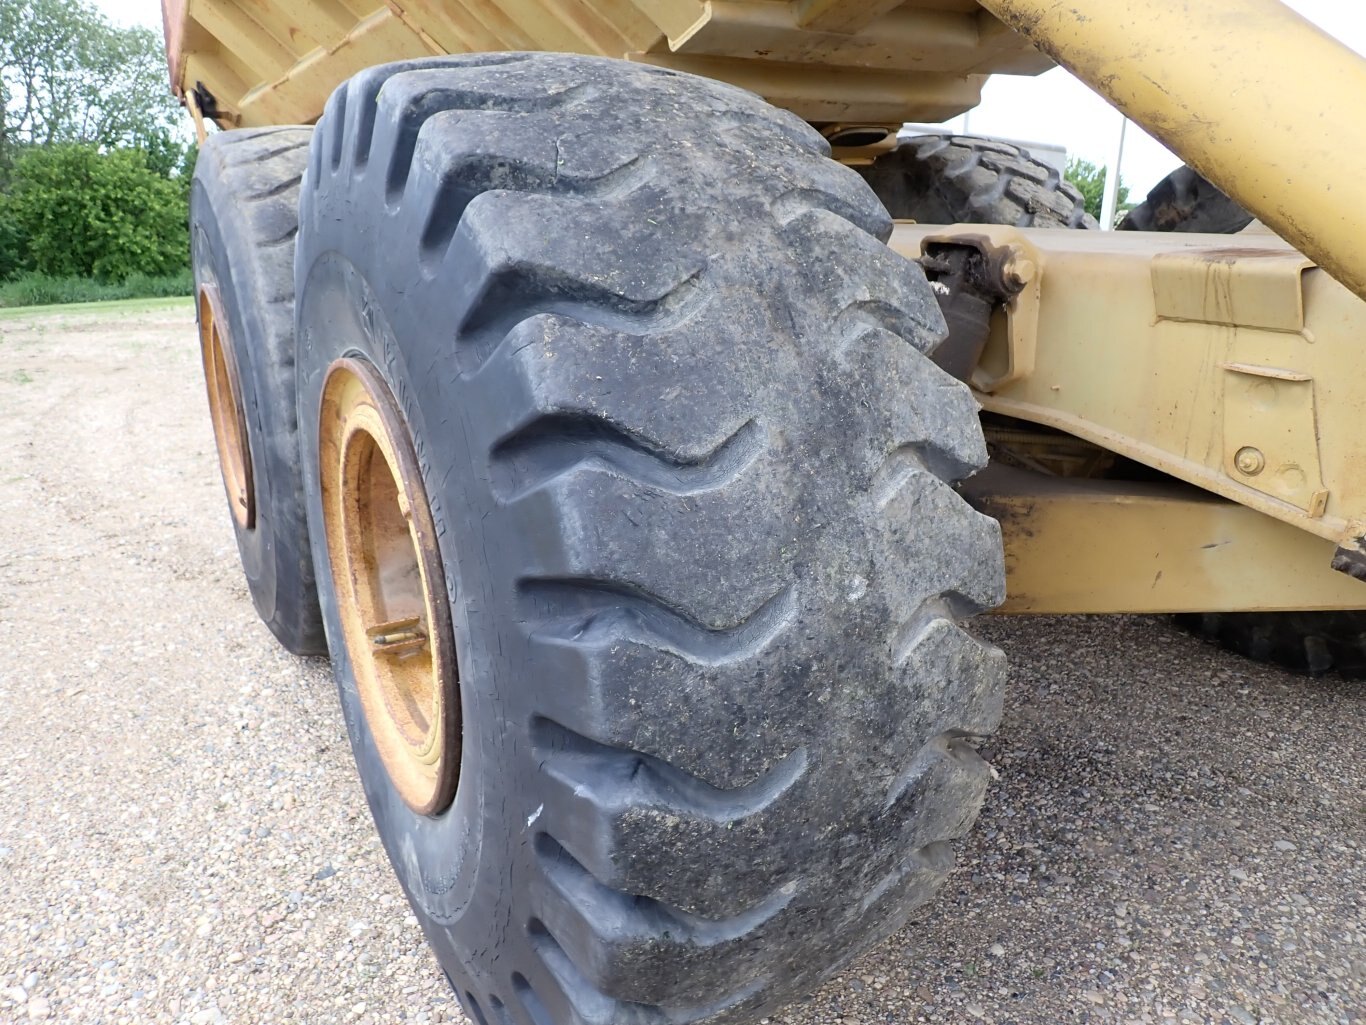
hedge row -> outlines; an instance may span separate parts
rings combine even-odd
[[[45,297],[84,294],[108,299],[107,289],[167,288],[184,276],[189,266],[188,209],[188,174],[166,175],[150,167],[146,153],[132,148],[104,152],[92,146],[69,144],[21,149],[0,180],[0,285],[6,293],[0,304],[16,305],[12,298],[41,294],[41,301],[81,301]]]

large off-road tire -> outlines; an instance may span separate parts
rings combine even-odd
[[[877,158],[872,164],[857,168],[893,217],[929,224],[976,223],[1012,225],[1018,227],[1097,228],[1096,222],[1085,210],[1084,196],[1056,170],[1018,147],[991,139],[948,135],[928,135],[905,139],[896,149]]]
[[[1228,613],[1185,614],[1175,617],[1179,625],[1229,650],[1255,660],[1273,664],[1299,674],[1316,675],[1333,672],[1351,679],[1366,678],[1366,613],[1354,610],[1318,612]]]
[[[299,189],[313,129],[304,125],[230,131],[211,135],[199,151],[190,199],[193,262],[201,337],[212,334],[223,359],[206,367],[215,421],[217,439],[242,564],[252,599],[262,620],[290,653],[318,654],[326,651],[306,525],[296,419],[293,324],[293,263]],[[239,458],[237,486],[230,464]]]
[[[297,250],[300,417],[320,586],[339,689],[365,792],[385,846],[431,945],[474,1022],[526,1025],[746,1021],[805,991],[893,929],[944,880],[990,776],[969,742],[998,722],[1004,660],[958,622],[1004,594],[998,525],[967,507],[951,484],[985,462],[972,396],[924,357],[944,328],[921,271],[883,246],[891,221],[858,177],[828,159],[825,142],[800,121],[724,84],[640,65],[574,56],[499,54],[390,65],[362,73],[331,96],[313,145]],[[339,365],[380,375],[412,443],[432,515],[458,656],[462,751],[453,804],[432,816],[413,812],[389,775],[357,688],[355,652],[341,640],[319,470],[320,398]]]
[[[1192,168],[1182,166],[1160,181],[1148,194],[1145,200],[1130,210],[1118,225],[1119,230],[1188,232],[1197,233],[1237,233],[1251,222],[1253,216]]]

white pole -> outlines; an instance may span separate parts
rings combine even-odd
[[[1118,191],[1128,118],[1121,116],[1120,125],[1116,147],[1106,175],[1103,197],[1100,224],[1101,230],[1112,230],[1115,223]]]

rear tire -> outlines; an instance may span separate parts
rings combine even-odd
[[[943,334],[942,317],[919,269],[882,245],[892,225],[875,198],[806,125],[731,86],[640,65],[565,55],[493,54],[376,67],[332,95],[313,144],[297,255],[300,422],[322,602],[344,711],[366,796],[395,870],[445,972],[475,1023],[669,1023],[752,1020],[815,985],[869,944],[890,933],[944,880],[990,776],[969,741],[992,730],[1000,715],[1003,656],[962,630],[960,618],[1003,599],[999,527],[969,508],[951,486],[986,461],[972,396],[924,356]],[[338,357],[365,361],[383,377],[413,444],[440,548],[457,657],[463,736],[455,802],[434,817],[413,812],[383,768],[342,635],[324,536],[317,447],[323,378]]]
[[[1184,166],[1172,172],[1151,190],[1144,201],[1130,210],[1118,225],[1118,230],[1153,231],[1230,234],[1239,232],[1252,221],[1252,215],[1192,168]]]
[[[1085,210],[1084,197],[1056,169],[1040,161],[1021,148],[995,140],[963,136],[935,135],[905,139],[896,149],[877,158],[871,165],[855,168],[862,175],[893,217],[928,224],[978,223],[1012,225],[1018,227],[1097,228],[1095,220]]]
[[[248,492],[251,516],[244,515],[245,500],[230,487],[229,504],[247,585],[260,618],[287,650],[299,656],[326,653],[306,524],[296,422],[293,321],[293,262],[299,189],[313,129],[304,125],[220,132],[209,136],[199,151],[190,200],[192,252],[202,331],[210,308],[206,289],[212,289],[222,320],[220,335],[228,361],[235,364],[235,382],[250,467]]]
[[[1334,672],[1348,679],[1366,679],[1366,613],[1354,610],[1309,612],[1181,614],[1175,617],[1178,625],[1229,650],[1254,660],[1276,665],[1295,673],[1313,676]]]

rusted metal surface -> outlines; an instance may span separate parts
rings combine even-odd
[[[946,119],[977,105],[984,77],[992,73],[1036,74],[1052,66],[1033,46],[970,0],[914,0],[909,3],[838,0],[342,0],[162,0],[172,89],[181,97],[198,90],[205,113],[224,127],[315,121],[334,86],[366,66],[417,56],[507,50],[547,50],[620,57],[702,74],[747,87],[812,122],[863,122],[888,126]]]
[[[461,744],[461,710],[454,636],[435,529],[408,430],[384,381],[368,362],[343,358],[329,367],[320,414],[320,472],[324,521],[334,595],[367,726],[394,788],[415,812],[433,816],[449,805],[458,784]]]
[[[251,531],[255,525],[255,497],[250,447],[242,402],[239,373],[216,285],[204,282],[198,289],[198,331],[210,414],[220,467],[232,515],[240,528]]]
[[[994,462],[963,486],[969,501],[1001,523],[1006,555],[1007,599],[999,614],[1135,613],[1351,609],[1366,608],[1366,586],[1332,569],[1333,544],[1255,511],[1177,482],[1143,482],[1055,477],[1011,468]]]
[[[982,0],[982,5],[1023,34],[1181,156],[1190,165],[1359,296],[1366,297],[1366,205],[1359,201],[1362,167],[1366,165],[1366,120],[1354,115],[1334,116],[1334,112],[1357,112],[1366,100],[1366,61],[1276,0],[1161,0],[1139,4],[1100,0]]]

